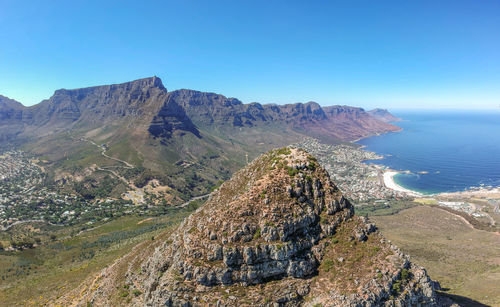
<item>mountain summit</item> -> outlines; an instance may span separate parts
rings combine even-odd
[[[117,283],[123,282],[138,295],[127,303],[133,305],[160,306],[225,306],[248,305],[312,306],[319,304],[323,306],[377,306],[436,305],[436,299],[432,284],[424,269],[411,263],[409,259],[380,235],[373,224],[353,214],[353,207],[331,181],[328,174],[310,154],[297,148],[282,148],[262,155],[236,174],[213,193],[205,204],[189,217],[150,255],[133,255],[130,263],[125,259],[118,262],[98,276],[79,300],[80,304],[91,302],[94,306],[116,304],[113,292]],[[126,271],[123,276],[116,273],[122,270]]]

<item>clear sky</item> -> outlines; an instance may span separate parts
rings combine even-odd
[[[348,0],[342,1],[243,1],[193,0],[159,1],[54,0],[42,1],[0,0],[0,93],[30,106],[50,97],[56,89],[118,83],[155,75],[160,76],[168,90],[184,88],[215,92],[240,99],[245,102],[280,103],[316,101],[322,105],[345,104],[365,107],[410,108],[500,108],[500,0],[442,1],[367,1]]]

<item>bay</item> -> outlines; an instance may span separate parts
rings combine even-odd
[[[369,150],[385,156],[384,160],[366,161],[373,163],[382,164],[392,169],[402,171],[409,171],[409,173],[400,173],[394,177],[395,182],[408,189],[427,194],[462,191],[475,187],[500,186],[500,110],[480,111],[448,111],[434,110],[430,111],[414,110],[394,110],[393,114],[403,120],[393,123],[404,129],[399,132],[385,134],[360,140],[356,143],[363,145]]]

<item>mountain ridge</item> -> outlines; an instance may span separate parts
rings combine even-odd
[[[220,94],[184,89],[168,92],[159,77],[149,77],[119,84],[105,85],[73,89],[60,89],[55,91],[52,97],[30,107],[17,103],[16,108],[22,112],[20,120],[24,126],[30,126],[54,128],[69,128],[73,125],[87,121],[94,123],[99,120],[108,120],[130,115],[137,116],[149,115],[148,119],[152,120],[151,112],[158,116],[159,109],[168,110],[167,101],[175,101],[183,108],[186,114],[194,123],[203,125],[216,123],[225,124],[232,122],[233,126],[255,125],[261,122],[277,121],[292,125],[297,128],[311,128],[310,121],[330,121],[344,119],[348,113],[358,117],[363,116],[368,119],[364,109],[347,106],[332,106],[322,107],[315,102],[299,103],[279,105],[273,104],[261,104],[257,102],[245,104],[235,98],[228,98]],[[396,127],[372,120],[371,124],[362,127],[372,133],[380,133],[386,131],[397,131]],[[343,134],[338,133],[331,136],[346,140],[362,137],[358,131],[352,132],[344,129]],[[0,116],[6,116],[7,112],[0,109]],[[191,126],[188,130],[194,131]]]
[[[433,283],[424,269],[410,262],[408,257],[379,234],[374,224],[365,219],[354,215],[353,207],[332,182],[328,174],[316,160],[305,151],[290,147],[275,150],[260,156],[222,185],[212,194],[207,202],[181,223],[175,231],[163,239],[150,254],[141,255],[139,250],[135,250],[83,284],[77,297],[71,294],[63,298],[61,303],[83,306],[89,302],[96,306],[122,305],[143,306],[232,306],[241,305],[318,306],[399,306],[414,305],[437,306],[437,299]],[[125,301],[114,293],[124,288],[138,294]]]
[[[90,143],[106,145],[110,157],[128,162],[135,169],[130,172],[118,167],[113,177],[124,184],[117,183],[112,195],[118,197],[136,181],[158,179],[185,200],[192,196],[205,194],[219,181],[245,165],[245,161],[271,149],[299,142],[306,137],[313,137],[332,144],[354,140],[376,134],[400,130],[395,126],[375,119],[361,108],[342,106],[321,107],[317,102],[297,103],[284,105],[252,103],[245,104],[236,98],[231,98],[218,94],[185,89],[168,91],[159,77],[151,77],[118,84],[97,86],[75,89],[59,89],[48,99],[27,108],[10,100],[4,109],[0,108],[0,138],[3,144],[12,142],[29,152],[47,161],[46,168],[62,189],[65,181],[77,178],[95,177],[98,182],[104,176],[98,171],[100,166],[113,165],[116,160],[105,159]]]

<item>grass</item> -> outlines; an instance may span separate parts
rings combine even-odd
[[[393,253],[388,247],[381,244],[378,236],[374,235],[370,235],[366,241],[360,242],[351,239],[354,229],[357,228],[360,222],[356,219],[351,219],[341,224],[335,235],[328,238],[331,244],[327,245],[324,255],[319,268],[318,276],[313,287],[332,289],[340,293],[347,295],[357,292],[357,288],[353,281],[358,280],[360,284],[367,282],[371,279],[376,277],[376,268],[386,262],[386,257]]]
[[[355,205],[355,213],[359,216],[380,216],[391,215],[396,214],[401,211],[418,205],[419,204],[408,201],[391,200],[384,203],[364,204],[359,205]]]
[[[417,206],[389,216],[375,216],[371,218],[386,237],[412,257],[412,261],[425,267],[431,278],[440,282],[442,288],[447,289],[446,294],[449,295],[469,298],[484,304],[496,306],[500,305],[500,240],[500,236],[494,233],[472,228],[461,219],[455,215],[435,207],[425,206]]]
[[[427,205],[433,205],[437,204],[437,200],[436,199],[426,198],[417,198],[413,201],[416,202],[420,204]]]
[[[151,236],[156,236],[177,224],[192,211],[178,209],[165,216],[148,220],[147,217],[129,216],[112,221],[76,236],[66,236],[74,230],[66,228],[57,233],[57,237],[62,238],[53,242],[47,241],[37,248],[15,252],[0,251],[0,273],[2,277],[0,291],[0,305],[13,306],[33,304],[42,305],[52,302],[60,296],[75,288],[88,277],[96,274],[105,267],[129,251],[140,242],[151,241]],[[132,292],[133,296],[137,296],[136,292]]]

